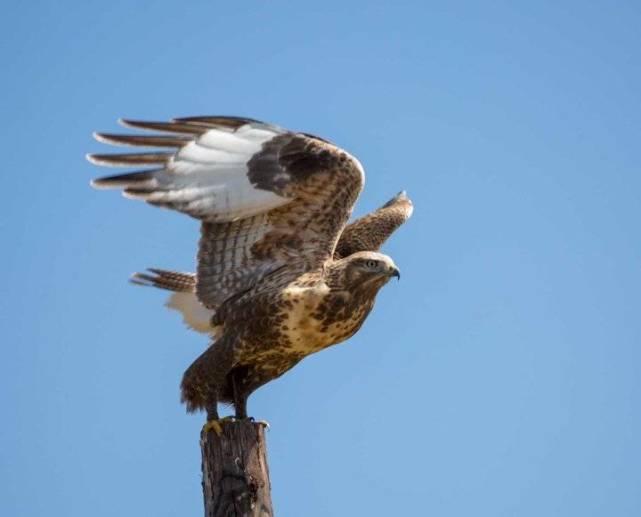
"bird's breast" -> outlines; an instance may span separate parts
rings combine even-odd
[[[347,339],[356,332],[363,322],[372,307],[367,304],[358,303],[351,294],[345,291],[330,291],[327,286],[323,285],[317,287],[295,288],[286,289],[283,293],[283,299],[287,308],[283,313],[282,323],[283,345],[291,352],[297,354],[308,355]]]

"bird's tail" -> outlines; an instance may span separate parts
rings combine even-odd
[[[133,284],[155,287],[173,292],[167,301],[166,306],[171,309],[180,312],[186,325],[197,332],[213,335],[216,329],[210,324],[215,311],[205,308],[197,298],[195,292],[196,279],[194,274],[153,268],[149,268],[146,272],[133,274],[130,279]]]
[[[149,286],[176,292],[188,292],[192,293],[195,291],[196,281],[194,273],[178,272],[154,268],[148,268],[146,272],[138,272],[133,274],[130,279],[131,282],[138,285]]]

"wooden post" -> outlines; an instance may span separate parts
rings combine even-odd
[[[265,424],[248,420],[239,420],[222,423],[222,432],[220,436],[213,430],[201,433],[202,469],[202,480],[205,510],[205,517],[274,517],[271,499],[269,475],[266,455]]]

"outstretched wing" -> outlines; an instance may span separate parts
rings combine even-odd
[[[208,308],[215,308],[228,298],[252,288],[265,277],[278,270],[280,282],[290,281],[305,271],[317,268],[332,255],[339,235],[348,219],[364,180],[362,167],[356,159],[334,145],[309,135],[294,132],[250,119],[227,117],[193,117],[164,122],[122,121],[129,127],[159,131],[170,135],[128,135],[96,134],[97,140],[118,145],[177,148],[178,151],[97,155],[88,156],[94,163],[113,166],[154,165],[152,169],[97,179],[92,184],[100,188],[122,188],[126,196],[185,213],[203,221],[199,248],[196,291],[199,298]]]
[[[171,134],[125,135],[97,133],[93,136],[98,140],[107,144],[171,149],[167,151],[113,154],[92,154],[87,157],[94,164],[112,166],[155,166],[151,169],[95,179],[91,184],[98,188],[122,188],[126,197],[143,200],[151,204],[176,210],[207,222],[227,222],[264,212],[287,203],[288,199],[272,191],[255,188],[248,176],[248,158],[261,150],[263,143],[288,132],[281,128],[249,119],[226,117],[198,117],[165,122],[147,122],[128,120],[119,120],[126,127],[158,131]]]
[[[411,215],[413,211],[413,205],[406,193],[402,191],[378,209],[358,219],[347,225],[340,236],[335,252],[335,258],[342,258],[361,251],[378,251],[383,244],[399,226],[403,224]]]

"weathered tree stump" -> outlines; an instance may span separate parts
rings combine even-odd
[[[265,424],[246,420],[222,423],[222,432],[220,436],[213,430],[201,433],[202,469],[202,480],[205,510],[205,517],[272,517],[274,513],[271,500],[269,475],[266,455]]]

